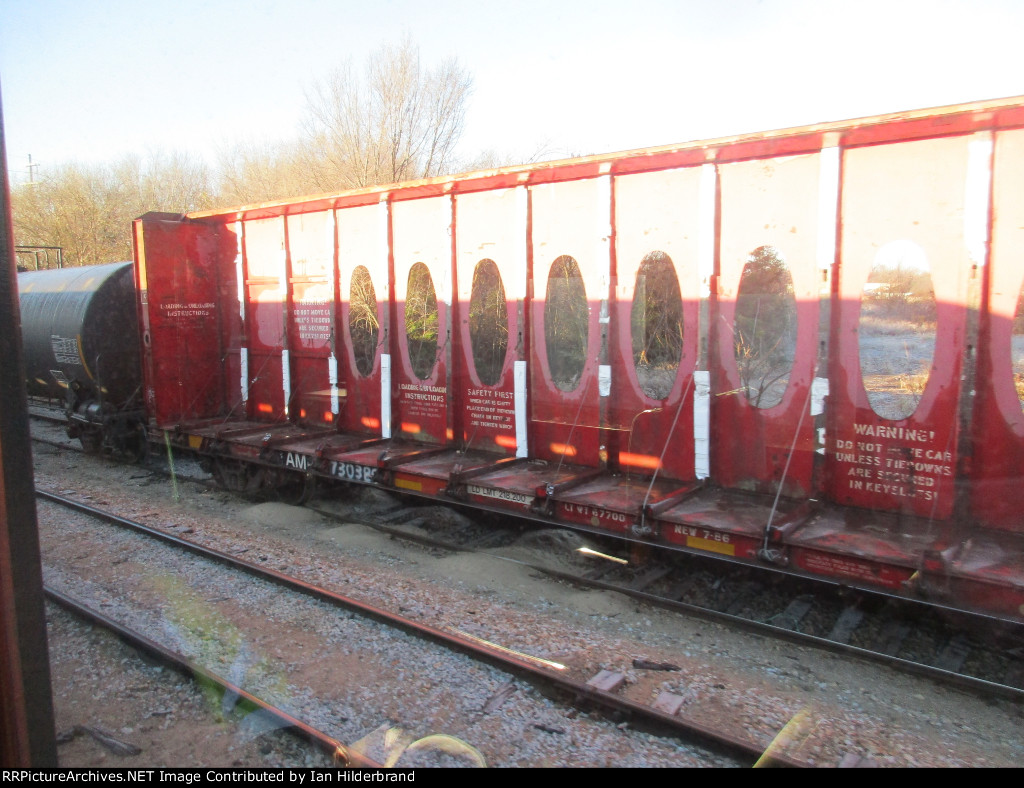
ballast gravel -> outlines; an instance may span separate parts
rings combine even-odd
[[[451,555],[393,539],[362,525],[340,523],[304,508],[247,502],[196,484],[35,443],[36,485],[290,574],[438,628],[461,631],[523,653],[564,665],[569,676],[584,682],[606,669],[626,677],[620,694],[650,704],[665,691],[682,700],[678,713],[764,745],[783,746],[788,756],[820,766],[1014,766],[1024,763],[1023,714],[1018,704],[984,699],[873,664],[754,636],[650,608],[615,593],[583,590],[547,578],[508,557],[567,566],[580,562],[575,535],[530,533],[502,554]],[[398,765],[698,767],[735,765],[732,760],[694,743],[642,731],[597,709],[576,709],[569,698],[549,697],[519,679],[460,655],[427,650],[416,638],[390,632],[319,602],[302,602],[266,584],[228,579],[228,570],[198,564],[135,537],[112,535],[83,517],[41,502],[38,506],[45,582],[91,599],[103,612],[159,637],[307,722],[381,760],[398,756]],[[63,766],[296,766],[329,764],[331,759],[253,721],[242,725],[231,702],[147,662],[119,642],[47,607],[58,734],[92,726],[141,749],[139,755],[117,755],[89,735],[66,736],[58,751]],[[354,487],[341,499],[316,504],[350,511],[386,504],[386,492]],[[633,660],[679,666],[671,671],[638,669]],[[438,733],[445,749],[412,744]]]

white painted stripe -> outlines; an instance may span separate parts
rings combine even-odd
[[[391,439],[391,359],[389,354],[381,353],[381,436],[386,439]]]
[[[825,409],[825,398],[829,392],[829,379],[822,377],[815,377],[812,382],[811,393],[810,415],[813,416],[823,414]]]
[[[338,364],[335,356],[332,352],[328,358],[328,367],[329,381],[331,389],[331,412],[336,415],[339,413],[339,392],[337,384],[338,382]]]
[[[699,480],[710,476],[710,444],[709,440],[710,426],[710,375],[708,370],[694,372],[694,429],[695,451],[695,475]]]
[[[281,295],[283,316],[286,327],[289,320],[288,297],[290,286],[288,279],[288,251],[285,247],[283,239],[287,238],[287,216],[281,216],[282,230],[282,246],[279,256],[279,291]],[[289,405],[291,397],[290,370],[289,351],[282,348],[282,380],[284,400],[283,407],[285,419],[289,417]],[[287,345],[287,327],[282,338]]]
[[[604,397],[609,396],[610,392],[612,376],[611,365],[599,365],[598,374],[599,396]]]
[[[516,450],[516,457],[528,457],[527,386],[527,361],[517,360],[514,364],[514,403],[517,445]]]
[[[815,377],[812,383],[811,392],[810,413],[811,417],[820,415],[825,412],[825,399],[829,393],[829,382],[828,378],[820,377]],[[816,452],[823,455],[825,454],[826,427],[817,427],[817,445]]]
[[[284,414],[287,419],[289,413],[289,404],[291,397],[290,370],[290,355],[288,349],[282,349],[282,377],[284,400]]]
[[[701,298],[710,298],[710,284],[715,268],[715,230],[717,202],[717,171],[714,164],[708,163],[701,166],[698,202],[698,251],[697,268]],[[697,479],[704,479],[710,475],[710,448],[709,443],[710,421],[710,373],[706,370],[695,370],[693,374],[694,390],[694,472]],[[701,329],[707,332],[707,326]]]
[[[965,189],[964,236],[968,254],[972,262],[981,267],[987,264],[988,219],[989,211],[993,141],[991,132],[979,132],[970,142],[968,148],[968,164]]]
[[[390,354],[382,353],[380,365],[381,369],[381,393],[380,426],[382,438],[388,439],[392,438],[391,365],[391,359]],[[389,240],[388,236],[389,220],[389,210],[388,193],[382,193],[380,197],[378,217],[378,250],[380,271],[385,272],[389,271]],[[391,296],[389,288],[389,278],[385,275],[380,282],[378,299],[388,300]]]
[[[244,330],[245,312],[245,287],[243,247],[243,232],[244,230],[242,221],[237,221],[235,225],[237,245],[235,263],[237,294],[239,313]]]
[[[247,402],[249,398],[249,383],[248,356],[247,347],[240,347],[240,387],[243,404]]]

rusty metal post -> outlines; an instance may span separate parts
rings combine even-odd
[[[20,318],[8,183],[2,109],[0,103],[0,767],[56,767],[57,761],[34,488],[21,341]]]

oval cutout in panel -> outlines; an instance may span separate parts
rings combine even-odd
[[[734,354],[744,393],[753,406],[764,409],[778,405],[783,399],[794,363],[797,331],[797,310],[792,277],[782,254],[773,246],[761,246],[752,252],[743,268],[737,293],[734,326]]]
[[[558,389],[567,392],[575,390],[579,385],[585,365],[589,334],[589,309],[583,280],[577,263],[571,256],[563,255],[555,260],[549,272],[544,309],[544,326],[548,365],[553,382]]]
[[[937,316],[935,295],[927,256],[922,247],[908,239],[888,243],[878,251],[861,299],[858,335],[862,381],[872,410],[880,417],[892,420],[908,419],[917,408],[929,378],[934,356]]]
[[[429,269],[423,262],[416,262],[409,271],[405,308],[405,324],[407,345],[411,367],[417,378],[424,380],[428,379],[435,365],[438,348],[438,337],[439,315],[436,294]]]
[[[673,388],[682,358],[683,340],[683,319],[681,295],[675,269],[670,257],[665,252],[655,251],[644,257],[636,276],[630,322],[634,367],[640,387],[647,396],[653,399],[666,399]]]
[[[369,376],[372,372],[375,360],[380,331],[376,296],[371,275],[365,266],[360,265],[353,270],[350,282],[349,309],[349,329],[357,372],[363,377]]]
[[[483,259],[476,266],[474,271],[469,308],[469,334],[474,366],[482,384],[492,386],[497,384],[504,369],[509,340],[509,327],[506,297],[499,269],[493,260]]]

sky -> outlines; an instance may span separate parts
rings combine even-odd
[[[218,153],[240,143],[272,142],[297,138],[309,88],[347,61],[360,68],[372,51],[409,36],[427,67],[453,56],[472,76],[474,85],[459,153],[466,162],[489,150],[506,159],[553,158],[611,152],[1024,94],[1024,67],[1020,55],[1024,3],[1020,0],[606,0],[245,0],[175,0],[0,0],[0,91],[11,185],[27,180],[29,155],[38,173],[62,163],[108,164],[127,154],[192,153],[215,165]]]

